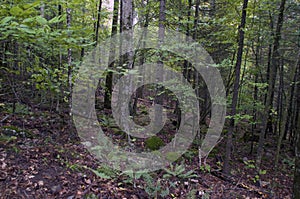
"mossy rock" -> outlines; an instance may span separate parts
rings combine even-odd
[[[154,137],[151,137],[147,139],[146,139],[145,143],[145,147],[148,149],[153,150],[159,150],[163,145],[164,147],[164,143],[162,139],[156,136],[152,136]]]

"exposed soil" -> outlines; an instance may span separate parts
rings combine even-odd
[[[30,115],[11,115],[0,124],[1,134],[12,138],[0,142],[0,198],[69,198],[151,198],[146,191],[147,184],[143,178],[137,179],[130,183],[124,174],[109,179],[102,178],[87,168],[96,169],[102,164],[96,159],[84,148],[76,134],[76,130],[73,125],[67,123],[68,119],[60,115],[44,111],[32,110]],[[235,145],[232,166],[232,177],[222,176],[221,170],[224,153],[224,141],[221,141],[206,160],[206,166],[198,167],[199,160],[196,154],[197,148],[192,146],[187,154],[176,163],[185,162],[186,171],[194,169],[196,176],[188,178],[171,177],[167,179],[162,178],[166,171],[161,170],[151,174],[154,185],[160,183],[162,191],[168,186],[170,194],[163,197],[157,192],[157,198],[266,198],[291,198],[293,165],[288,162],[288,157],[283,157],[278,172],[273,168],[275,145],[274,138],[268,137],[268,150],[265,154],[262,170],[266,170],[265,174],[261,175],[261,179],[255,180],[255,170],[251,164],[255,158],[254,154],[249,156],[250,144],[237,140]],[[169,123],[165,131],[175,131]],[[0,114],[0,119],[4,118],[9,114],[4,112]],[[141,147],[143,140],[136,144]],[[14,132],[10,127],[19,129]],[[124,135],[122,139],[126,140]]]

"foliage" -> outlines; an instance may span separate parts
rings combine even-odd
[[[205,165],[201,165],[200,168],[201,171],[210,173],[211,171],[211,166],[208,164],[203,164]]]
[[[157,198],[158,195],[164,198],[165,197],[169,195],[170,191],[169,192],[169,187],[163,187],[162,183],[161,185],[161,181],[159,178],[156,182],[151,176],[152,175],[146,174],[142,176],[145,182],[145,186],[144,188],[145,190],[151,198]]]
[[[181,164],[176,164],[174,167],[173,164],[170,164],[170,169],[166,168],[163,170],[167,173],[163,175],[163,178],[177,177],[182,179],[186,179],[196,177],[198,176],[195,173],[194,175],[194,170],[186,171],[185,165],[184,162],[179,163]]]
[[[96,169],[94,169],[84,166],[84,168],[89,170],[91,171],[97,176],[104,179],[110,179],[115,178],[120,175],[120,173],[113,169],[105,165],[102,165],[102,166]]]

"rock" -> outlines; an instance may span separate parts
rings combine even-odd
[[[59,193],[62,189],[61,185],[55,185],[57,186],[52,186],[51,189],[54,194],[55,194]]]

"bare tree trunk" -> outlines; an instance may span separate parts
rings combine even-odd
[[[166,0],[160,0],[160,4],[159,21],[158,40],[158,48],[160,48],[160,47],[164,41],[165,35],[165,23],[164,25],[166,18],[165,12],[166,8]],[[162,107],[160,106],[155,106],[155,110],[154,117],[155,127],[161,127],[162,125]],[[158,65],[158,69],[156,73],[156,78],[157,78],[159,82],[161,82],[163,78],[163,67],[164,65],[162,59],[163,59],[162,54],[163,53],[159,53],[158,56],[159,56],[157,64]],[[161,86],[157,86],[155,101],[155,104],[160,104],[162,105],[163,100],[163,96],[161,93],[163,92],[161,92],[163,88]],[[156,129],[153,130],[156,131]]]
[[[238,102],[238,98],[240,83],[240,73],[242,61],[243,52],[244,44],[244,30],[246,23],[248,0],[244,0],[242,14],[241,23],[239,27],[239,40],[238,45],[237,60],[235,68],[235,79],[234,86],[232,103],[232,107],[230,115],[231,116],[230,120],[230,124],[228,134],[226,146],[226,155],[224,163],[223,173],[229,175],[231,170],[230,165],[232,147],[232,138],[235,124],[235,120],[234,117],[236,113],[237,104]]]
[[[147,1],[143,3],[143,6],[146,7],[146,12],[144,22],[145,23],[141,23],[141,27],[144,28],[143,37],[143,38],[147,38],[148,32],[147,28],[149,27],[149,22],[150,18],[149,17],[150,11],[149,4],[149,0],[145,0]],[[137,105],[139,98],[142,98],[143,96],[144,90],[144,86],[141,86],[136,92],[134,101],[133,106],[133,116],[136,115]],[[145,52],[146,51],[142,50],[139,61],[139,64],[140,66],[144,64],[145,62]],[[146,45],[146,42],[142,40],[141,49],[144,49]],[[140,69],[140,74],[143,74],[143,76],[145,75],[145,73],[144,69]],[[144,76],[139,79],[144,79]]]
[[[293,99],[294,87],[295,87],[293,84],[289,90],[287,95],[286,100],[287,101],[286,106],[283,112],[283,117],[282,122],[280,126],[279,136],[277,144],[277,147],[275,159],[275,166],[277,169],[279,159],[281,146],[282,142],[285,132],[285,130],[287,126],[286,124],[288,121],[289,111],[290,108],[291,110],[290,104],[288,101],[288,99],[291,103]],[[300,66],[300,52],[299,50],[298,57],[295,67],[292,69],[292,73],[291,76],[293,76],[292,82],[296,82],[297,76],[297,69],[299,64]],[[286,123],[285,122],[286,120]]]
[[[121,44],[121,48],[125,47],[125,48],[129,49],[129,52],[124,56],[125,66],[126,69],[133,69],[134,53],[132,50],[133,46],[133,0],[121,0],[121,10],[122,20],[120,24],[122,33],[126,31],[124,39],[125,41]],[[119,98],[121,106],[121,114],[125,113],[126,106],[128,107],[129,105],[124,103],[125,101],[126,100],[122,99]],[[129,93],[130,90],[132,85],[132,82],[128,82],[128,84],[124,86],[124,90],[121,90],[120,93]],[[128,132],[129,130],[129,126],[124,126],[124,131],[130,133]],[[121,115],[121,119],[124,119],[129,117],[126,115]],[[128,135],[128,143],[131,143],[131,139],[129,133]]]
[[[69,105],[70,111],[69,109],[70,113],[69,111],[70,117],[72,114],[72,85],[73,87],[72,78],[72,50],[70,47],[68,50],[68,76],[69,92]],[[66,11],[67,13],[67,26],[69,30],[71,27],[71,9],[69,8],[68,7]]]
[[[97,15],[96,31],[95,32],[95,40],[96,44],[94,45],[97,45],[99,37],[100,22],[101,20],[101,14],[102,0],[99,0],[98,4]]]
[[[111,98],[112,92],[113,78],[113,74],[112,72],[108,72],[106,79],[105,90],[104,102],[104,106],[105,108],[110,109],[111,107]],[[119,4],[119,0],[114,0],[114,9],[113,14],[112,29],[111,36],[117,34],[118,16]],[[110,48],[110,59],[109,57],[110,62],[113,61],[109,66],[110,69],[114,68],[115,61],[113,60],[112,60],[115,55],[115,49],[114,42],[112,42]]]
[[[299,98],[300,92],[299,86],[296,86],[300,84],[298,83],[297,85],[296,82],[300,82],[300,62],[298,65],[296,79],[295,83],[296,84],[295,86],[294,96],[296,96],[294,100],[293,111],[293,117],[291,125],[291,129],[289,137],[289,141],[293,144],[295,139],[294,138],[297,133],[298,133],[300,126],[298,123],[298,120],[300,116],[300,104],[298,100]],[[299,57],[298,58],[299,60]]]
[[[295,153],[296,151],[295,158],[295,167],[294,178],[293,195],[293,199],[299,199],[300,197],[300,133],[299,128],[295,137],[296,135],[296,148]],[[297,102],[297,111],[299,114],[300,110],[300,98],[298,95]],[[299,79],[300,71],[300,65],[298,62],[298,77]],[[297,126],[300,127],[300,117],[298,116]],[[298,93],[300,90],[300,82],[299,84],[298,82],[297,87]]]
[[[286,0],[282,0],[280,6],[279,10],[279,14],[277,24],[274,40],[274,44],[272,54],[272,60],[270,68],[270,72],[268,86],[268,92],[267,94],[265,107],[263,119],[263,127],[260,134],[256,161],[256,168],[259,173],[262,158],[263,154],[263,149],[265,137],[265,134],[268,126],[268,122],[267,122],[270,115],[269,114],[272,108],[273,100],[273,96],[276,79],[277,74],[277,70],[280,63],[280,58],[279,49],[281,37],[281,31],[283,23],[284,17],[283,18],[284,13]]]
[[[196,5],[194,6],[196,6],[194,22],[194,30],[192,38],[196,41],[198,36],[198,27],[199,19],[200,11],[199,13],[200,0],[196,0]],[[194,74],[194,86],[196,91],[196,95],[198,98],[199,94],[199,75],[198,71],[195,70],[193,76]]]
[[[190,72],[191,64],[186,60],[184,62],[183,75],[189,82],[190,80]],[[191,17],[192,1],[193,0],[188,0],[188,21],[190,21]],[[190,32],[190,26],[191,25],[187,24],[186,31],[187,38],[189,38],[191,34],[190,35],[191,30]]]
[[[57,93],[56,100],[56,111],[59,112],[60,108],[59,109],[60,105],[60,102],[61,96],[64,96],[64,89],[62,84],[60,87],[60,93],[61,94]],[[62,70],[63,60],[62,49],[63,48],[59,47],[59,59],[58,70]],[[58,16],[62,16],[62,14],[63,10],[62,5],[59,4],[58,7]],[[57,28],[61,28],[62,24],[62,22],[60,22],[59,24],[58,22]],[[58,74],[57,76],[57,80],[59,83],[60,75],[61,74]]]

